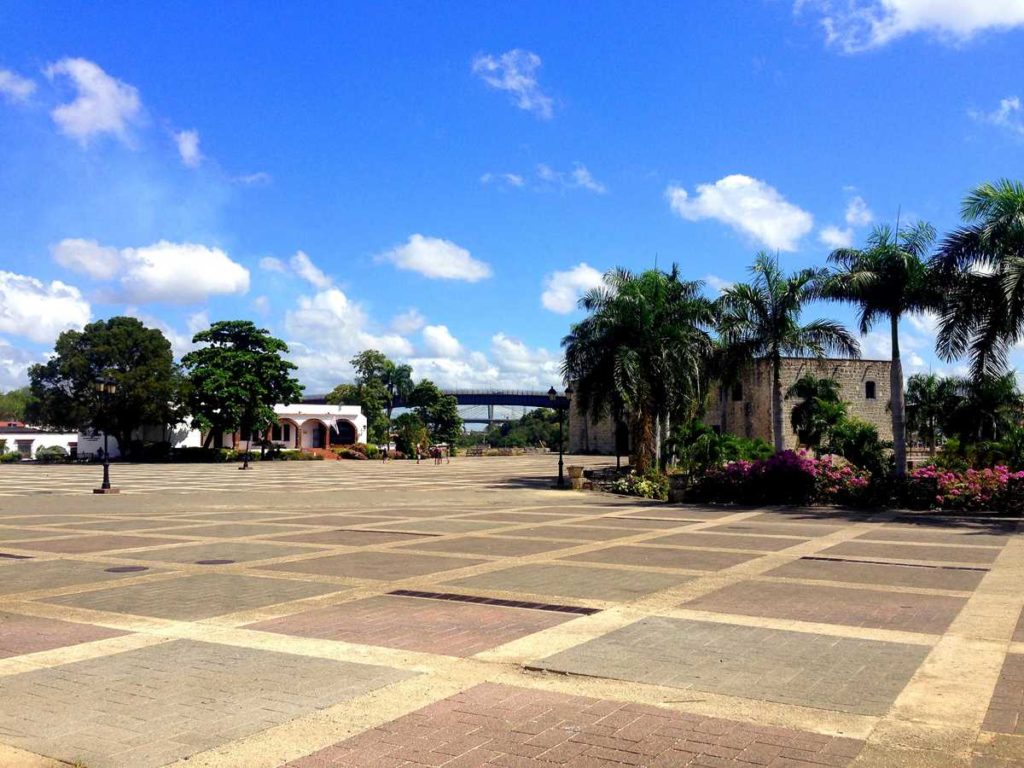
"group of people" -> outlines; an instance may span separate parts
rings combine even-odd
[[[448,446],[428,446],[425,445],[416,447],[416,463],[418,464],[428,456],[433,459],[435,465],[439,465],[443,463],[450,463],[450,451]],[[389,446],[382,446],[380,452],[382,462],[387,462],[390,457]]]

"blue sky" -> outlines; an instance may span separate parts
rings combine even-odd
[[[778,250],[787,268],[821,264],[833,245],[861,242],[874,223],[920,217],[944,230],[956,225],[961,196],[978,182],[1021,174],[1024,143],[1020,55],[1024,41],[1024,0],[710,0],[687,3],[334,3],[283,6],[279,3],[152,4],[7,2],[0,15],[0,388],[24,383],[27,364],[44,358],[59,330],[125,312],[162,328],[183,353],[193,332],[214,319],[252,318],[288,341],[309,391],[322,391],[350,377],[349,356],[374,345],[446,386],[546,388],[558,380],[559,343],[574,318],[577,293],[613,265],[637,269],[678,262],[686,275],[716,285],[742,279],[757,249]],[[904,323],[912,368],[955,369],[934,359],[929,320]],[[886,357],[885,334],[865,338],[865,354]],[[825,306],[814,310],[849,319],[848,310]]]

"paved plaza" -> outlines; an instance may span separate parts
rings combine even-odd
[[[795,509],[695,507],[551,489],[556,458],[455,458],[451,463],[303,462],[258,465],[246,473],[231,465],[114,465],[118,496],[93,496],[96,466],[0,466],[0,767],[154,768],[160,766],[339,768],[526,766],[530,768],[903,766],[1024,767],[1024,545],[1014,520]]]

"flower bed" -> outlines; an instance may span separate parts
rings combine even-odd
[[[954,471],[930,465],[913,471],[908,478],[907,491],[907,503],[914,508],[938,508],[961,511],[980,511],[1019,512],[1024,510],[1024,471],[1012,472],[1005,466],[998,466],[977,470]]]

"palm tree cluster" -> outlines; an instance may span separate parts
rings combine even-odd
[[[783,357],[859,356],[858,340],[840,322],[824,319],[801,323],[803,307],[816,300],[844,302],[856,307],[859,333],[866,334],[880,321],[888,326],[892,353],[890,406],[896,474],[905,472],[907,419],[898,324],[904,316],[931,312],[939,316],[937,355],[947,361],[970,357],[971,378],[941,386],[954,391],[978,419],[983,406],[1015,378],[1006,369],[1009,349],[1024,340],[1024,183],[1004,181],[975,188],[962,203],[963,225],[936,244],[936,230],[928,223],[875,227],[861,249],[843,248],[832,251],[825,268],[783,272],[776,254],[758,253],[751,269],[751,281],[727,287],[716,301],[702,296],[702,282],[682,280],[677,265],[668,272],[652,270],[636,274],[618,268],[606,274],[603,285],[583,295],[579,305],[589,313],[564,339],[564,378],[575,383],[580,411],[596,419],[610,414],[629,423],[639,473],[658,464],[660,447],[670,423],[699,416],[710,382],[729,385],[755,360],[769,360],[772,373],[772,437],[777,451],[784,445],[783,393],[780,371]],[[919,379],[911,377],[911,428],[930,439],[952,426],[939,427],[940,414],[948,414],[950,399],[935,408],[925,404],[936,399]],[[1002,429],[1005,424],[993,411],[978,435]],[[816,393],[792,393],[806,399]]]

